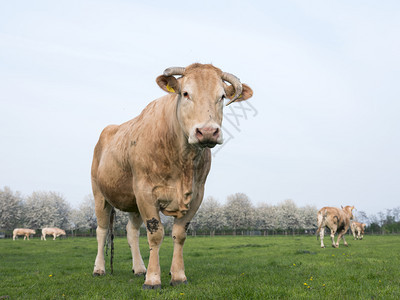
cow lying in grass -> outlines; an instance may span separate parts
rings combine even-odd
[[[57,228],[44,228],[43,227],[42,232],[41,240],[46,240],[46,235],[53,235],[53,240],[55,240],[57,236],[58,237],[62,235],[66,235],[65,231],[61,229]]]
[[[36,231],[31,229],[21,228],[17,228],[13,230],[13,240],[15,240],[18,236],[23,235],[24,235],[24,240],[27,239],[29,240],[29,236],[32,234],[36,234]]]
[[[326,248],[323,242],[324,236],[325,227],[330,228],[331,232],[332,247],[337,248],[339,247],[339,243],[342,237],[345,246],[348,246],[344,235],[349,230],[350,222],[353,218],[352,210],[354,209],[354,206],[342,206],[341,209],[333,207],[325,207],[321,208],[318,212],[317,219],[318,224],[317,235],[317,239],[320,234],[321,248]],[[338,233],[337,241],[335,244],[334,237],[337,231]]]
[[[364,233],[366,225],[365,223],[353,222],[352,222],[350,227],[354,238],[356,241],[357,239],[362,240],[363,238]]]

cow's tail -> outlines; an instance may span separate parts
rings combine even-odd
[[[316,232],[316,237],[318,241],[319,238],[319,234],[321,229],[324,230],[323,227],[325,223],[326,214],[325,211],[320,210],[317,215],[317,220],[318,228]]]
[[[115,215],[116,213],[114,207],[113,207],[110,214],[110,221],[109,225],[107,242],[106,249],[106,256],[107,254],[109,246],[111,248],[110,255],[110,274],[113,274],[113,265],[114,245],[114,225]]]

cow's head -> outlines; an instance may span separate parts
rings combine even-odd
[[[176,94],[178,98],[177,111],[177,115],[180,125],[188,139],[189,143],[211,148],[223,142],[221,127],[223,115],[223,106],[225,97],[229,99],[228,105],[236,101],[243,101],[252,97],[253,92],[251,88],[245,84],[242,84],[238,78],[231,74],[223,72],[219,69],[211,65],[205,65],[196,63],[184,68],[180,67],[176,67],[165,69],[164,74],[156,78],[157,84],[165,91],[169,93]],[[182,76],[177,79],[173,76]],[[232,84],[228,86],[225,82]]]
[[[352,206],[344,206],[346,207],[341,206],[342,210],[344,210],[349,216],[350,220],[353,220],[354,216],[353,217],[352,210],[356,207]]]

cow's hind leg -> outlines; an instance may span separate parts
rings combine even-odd
[[[143,222],[141,218],[139,213],[131,212],[129,215],[129,220],[127,226],[126,225],[128,243],[130,247],[132,255],[132,270],[136,276],[138,276],[146,274],[146,269],[143,261],[141,255],[139,245],[140,227]]]
[[[105,266],[104,251],[104,247],[107,236],[110,220],[110,216],[112,207],[109,203],[105,201],[104,197],[95,195],[95,211],[97,219],[97,223],[98,225],[96,230],[96,234],[98,246],[98,250],[96,258],[93,272],[93,276],[105,275]]]
[[[325,248],[324,242],[323,242],[325,230],[324,226],[323,228],[320,229],[320,233],[318,234],[320,234],[321,248]]]

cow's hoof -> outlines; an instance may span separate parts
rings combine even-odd
[[[143,284],[142,289],[145,290],[160,290],[161,288],[161,284],[157,285],[151,285]]]
[[[327,248],[325,246],[321,246],[321,248]]]
[[[100,270],[93,272],[93,277],[102,276],[106,275],[105,274],[105,271],[101,270]]]
[[[183,280],[185,281],[171,281],[170,284],[172,286],[177,286],[181,284],[186,284],[184,285],[188,284],[187,280]]]
[[[133,272],[135,277],[139,277],[147,275],[146,274],[146,272],[135,273],[133,269],[132,272]]]

